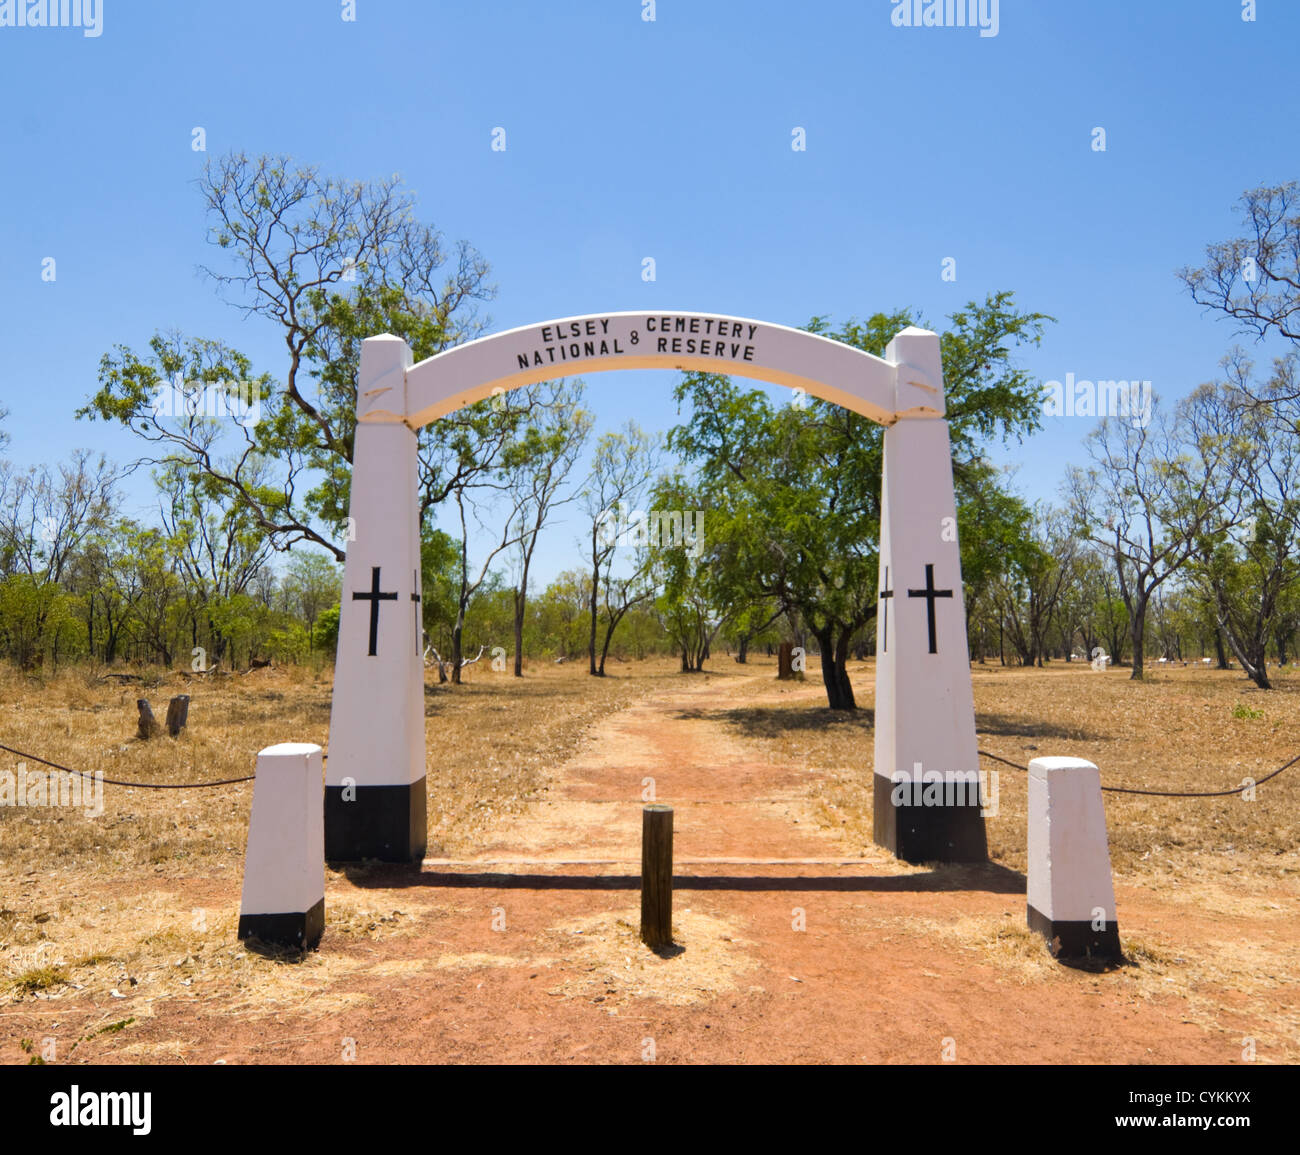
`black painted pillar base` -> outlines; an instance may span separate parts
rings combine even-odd
[[[407,785],[365,786],[326,786],[324,808],[325,830],[325,860],[332,862],[357,862],[368,859],[390,862],[422,862],[427,846],[427,818],[426,777]]]
[[[292,948],[313,949],[319,944],[324,928],[324,897],[305,912],[260,914],[241,914],[238,925],[237,936],[239,940],[255,938],[264,943]]]
[[[984,821],[979,804],[932,806],[907,803],[895,806],[893,800],[894,782],[881,774],[873,773],[874,785],[873,810],[873,838],[876,844],[888,850],[901,860],[915,865],[927,861],[946,862],[986,862],[988,858]]]
[[[1052,920],[1031,905],[1027,905],[1027,920],[1029,928],[1044,937],[1053,956],[1058,959],[1080,959],[1087,958],[1103,961],[1122,961],[1122,955],[1117,924],[1111,921],[1104,930],[1094,930],[1090,920]]]

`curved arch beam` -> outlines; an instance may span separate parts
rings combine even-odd
[[[744,376],[796,388],[859,413],[881,425],[891,425],[900,417],[941,417],[944,411],[942,382],[933,370],[879,358],[843,343],[797,329],[726,315],[658,311],[581,315],[513,329],[451,348],[404,370],[405,402],[399,412],[393,380],[359,398],[359,419],[379,421],[403,420],[414,429],[493,393],[566,376],[621,369],[678,369]]]

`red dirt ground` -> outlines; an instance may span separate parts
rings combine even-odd
[[[154,998],[144,1007],[142,988],[93,1008],[27,1001],[3,1011],[4,1061],[20,1059],[12,1039],[41,1036],[54,1015],[68,1031],[137,1014],[131,1029],[90,1037],[79,1046],[72,1062],[340,1062],[353,1039],[356,1062],[793,1062],[1232,1063],[1242,1061],[1242,1037],[1253,1035],[1250,999],[1227,990],[1199,989],[1200,1011],[1138,964],[1099,974],[1059,966],[1025,930],[1024,876],[1001,867],[914,869],[818,825],[813,817],[814,771],[770,764],[702,711],[728,690],[703,678],[679,684],[598,723],[579,755],[556,770],[546,798],[483,850],[479,864],[357,868],[328,876],[327,919],[346,897],[398,915],[375,936],[328,925],[319,954],[301,963],[253,961],[277,969],[283,997],[255,997],[204,981],[191,996]],[[677,956],[659,959],[637,941],[640,808],[648,776],[658,800],[675,806]],[[1198,917],[1170,895],[1120,886],[1117,898],[1121,934],[1175,935],[1180,949],[1271,933],[1276,926],[1245,917]],[[237,909],[239,880],[186,882],[177,902]],[[828,860],[794,865],[701,864],[716,858]]]

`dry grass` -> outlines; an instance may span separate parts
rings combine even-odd
[[[746,945],[731,922],[685,909],[673,914],[673,939],[676,950],[663,956],[648,949],[639,939],[639,907],[568,920],[550,930],[545,941],[582,973],[547,991],[554,996],[585,999],[614,1013],[634,999],[650,999],[676,1007],[707,1001],[738,988],[740,979],[758,964],[744,949]]]
[[[1300,674],[1282,670],[1271,692],[1258,691],[1238,673],[1189,667],[1158,671],[1136,684],[1121,669],[1094,673],[1087,664],[1057,664],[1041,671],[975,666],[975,701],[980,748],[1025,765],[1033,756],[1072,755],[1089,759],[1100,767],[1103,785],[1175,791],[1206,791],[1239,786],[1247,776],[1258,779],[1300,752]],[[1300,764],[1260,788],[1254,803],[1238,797],[1199,799],[1156,798],[1108,793],[1105,798],[1112,862],[1117,875],[1160,886],[1192,880],[1228,884],[1228,889],[1206,891],[1226,914],[1236,902],[1254,905],[1253,886],[1268,889],[1299,874]],[[826,710],[819,685],[793,688],[782,705],[745,703],[771,690],[764,680],[739,681],[713,715],[756,743],[770,760],[817,770],[816,803],[822,824],[842,828],[852,843],[871,845],[872,662],[850,667],[860,710],[848,715]],[[985,760],[983,769],[998,771],[998,815],[987,822],[991,857],[1011,868],[1025,870],[1026,774]],[[1262,715],[1257,719],[1233,715],[1242,701]]]
[[[189,793],[105,787],[105,812],[96,819],[69,808],[0,807],[0,1001],[59,1016],[96,1016],[78,1029],[82,1056],[113,1034],[117,1051],[151,1062],[179,1057],[175,1042],[147,1044],[132,1037],[158,1000],[187,999],[201,1012],[263,1018],[290,1009],[315,1017],[367,1003],[372,996],[348,988],[361,975],[398,978],[428,969],[524,965],[515,957],[443,952],[424,959],[379,956],[384,941],[424,933],[453,910],[444,896],[441,910],[329,874],[326,903],[331,931],[366,949],[306,955],[286,966],[239,945],[229,895],[242,870],[252,784]],[[1183,996],[1191,1019],[1211,1023],[1228,990],[1270,1008],[1266,1021],[1279,1039],[1296,1034],[1293,992],[1300,979],[1290,905],[1275,900],[1300,870],[1296,816],[1300,811],[1299,767],[1261,788],[1257,801],[1105,796],[1116,882],[1179,895],[1199,917],[1254,920],[1277,934],[1243,941],[1228,930],[1193,947],[1171,932],[1124,937],[1132,962],[1121,978],[1133,999]],[[1021,763],[1038,754],[1077,754],[1097,761],[1105,784],[1181,790],[1216,790],[1265,773],[1300,751],[1300,677],[1284,671],[1272,693],[1257,692],[1237,674],[1197,669],[1160,670],[1138,685],[1122,671],[1059,666],[1043,671],[976,669],[975,692],[981,746]],[[75,767],[125,779],[190,782],[249,775],[258,749],[285,740],[327,742],[330,681],[308,670],[270,670],[210,681],[155,677],[147,691],[72,671],[42,682],[0,668],[0,741]],[[591,724],[630,703],[682,684],[671,662],[617,667],[614,677],[596,681],[574,666],[538,666],[523,681],[475,667],[464,687],[426,686],[431,856],[471,855],[546,792],[549,774],[580,749]],[[774,691],[775,661],[760,658],[743,668],[719,659],[702,716],[721,722],[759,758],[813,770],[809,805],[823,824],[843,832],[846,852],[871,845],[871,663],[852,668],[861,711],[849,716],[826,710],[817,677]],[[637,943],[633,915],[624,910],[550,928],[541,954],[578,961],[581,977],[567,979],[553,994],[619,1006],[636,997],[681,1005],[736,987],[751,964],[741,940],[729,924],[679,912],[677,931],[687,952],[667,965]],[[887,932],[937,935],[997,966],[1010,984],[1062,981],[1060,972],[1016,912],[975,925],[918,919]],[[999,766],[999,814],[988,823],[991,854],[1013,870],[1025,868],[1025,775]],[[190,728],[182,739],[135,740],[135,698],[146,694],[157,707],[179,692],[191,693]],[[15,770],[19,759],[0,752],[0,769]]]
[[[312,993],[305,1005],[317,1014],[333,1007],[318,991],[350,966],[337,957],[310,956],[286,971],[234,944],[236,914],[212,888],[242,873],[252,783],[206,790],[156,791],[104,786],[104,812],[96,818],[77,808],[0,806],[0,998],[61,1000],[81,994],[163,997],[222,987],[248,1011]],[[78,769],[123,780],[180,783],[241,777],[252,773],[258,749],[285,740],[327,743],[331,682],[305,669],[267,670],[210,680],[148,673],[144,684],[101,681],[93,670],[75,670],[39,680],[0,666],[0,742]],[[521,680],[471,667],[462,687],[426,685],[431,855],[472,853],[498,818],[523,810],[544,788],[545,774],[576,751],[589,725],[672,674],[671,663],[646,663],[629,677],[622,666],[605,679],[591,679],[577,666],[538,665]],[[410,914],[353,889],[334,873],[327,902],[331,931],[368,940],[410,932]],[[149,696],[156,710],[177,692],[191,694],[188,730],[179,738],[135,739],[136,697]],[[16,774],[21,759],[0,751],[0,768]]]

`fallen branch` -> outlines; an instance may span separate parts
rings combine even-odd
[[[429,661],[429,654],[432,653],[437,665],[440,684],[448,680],[447,671],[451,666],[451,661],[443,659],[435,647],[431,644],[425,648],[424,661],[426,666],[432,665]],[[462,658],[460,665],[462,669],[480,660],[487,646],[481,645],[479,652],[473,659]]]

